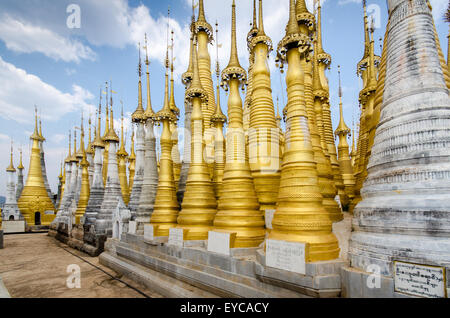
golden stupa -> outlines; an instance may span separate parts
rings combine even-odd
[[[18,202],[18,206],[28,226],[39,225],[49,225],[55,217],[55,208],[46,190],[42,173],[41,161],[39,143],[41,139],[38,131],[37,114],[37,110],[35,107],[35,128],[34,132],[31,136],[32,144],[29,169],[26,183]]]

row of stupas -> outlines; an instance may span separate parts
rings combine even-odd
[[[182,163],[178,149],[178,117],[180,112],[174,100],[173,37],[170,44],[168,27],[165,66],[165,92],[162,110],[156,112],[152,109],[147,41],[145,37],[147,88],[147,106],[143,106],[141,51],[139,47],[138,105],[132,117],[136,132],[132,137],[130,155],[126,152],[122,124],[121,139],[114,130],[113,99],[106,99],[106,130],[101,134],[101,96],[94,140],[85,147],[83,123],[79,151],[75,136],[73,153],[70,148],[61,179],[61,196],[55,207],[48,194],[41,137],[35,128],[29,174],[17,206],[27,222],[34,224],[31,215],[35,211],[58,210],[52,225],[53,235],[66,240],[74,237],[93,254],[101,253],[105,242],[113,233],[113,217],[123,212],[123,220],[136,222],[136,235],[143,236],[146,223],[152,225],[155,237],[168,237],[171,229],[178,228],[185,230],[184,241],[206,241],[211,230],[235,233],[232,248],[259,248],[266,239],[302,243],[308,245],[305,262],[312,264],[322,261],[336,261],[340,256],[340,246],[332,225],[344,219],[343,211],[354,212],[352,236],[350,240],[348,275],[351,282],[352,267],[365,272],[368,264],[379,264],[383,275],[392,277],[395,257],[418,264],[441,265],[450,261],[448,229],[449,195],[448,153],[450,108],[449,91],[450,85],[449,68],[442,53],[428,0],[388,0],[389,16],[381,57],[374,53],[374,29],[369,24],[364,0],[364,54],[356,69],[364,82],[359,98],[361,113],[357,142],[354,136],[351,150],[348,142],[351,132],[344,120],[339,67],[340,120],[336,130],[332,131],[330,90],[326,74],[332,57],[323,49],[320,0],[311,14],[304,0],[289,0],[289,17],[285,34],[276,49],[276,64],[283,72],[286,65],[287,103],[282,112],[287,131],[282,130],[280,116],[274,106],[268,57],[273,48],[272,41],[264,29],[262,0],[254,1],[253,22],[247,38],[247,47],[250,53],[248,72],[240,66],[236,36],[236,6],[233,0],[231,20],[231,50],[228,66],[221,71],[216,62],[216,94],[208,46],[214,39],[214,30],[206,20],[203,1],[200,0],[197,21],[193,12],[191,27],[189,68],[181,77],[185,88],[185,131],[190,131],[190,138],[185,138]],[[227,116],[221,111],[220,86],[228,93]],[[156,125],[162,125],[159,155],[155,133]],[[274,212],[271,228],[266,226],[265,219],[270,211]],[[240,89],[246,89],[245,100],[241,98]],[[422,243],[412,246],[418,238]],[[340,137],[336,148],[335,137]]]

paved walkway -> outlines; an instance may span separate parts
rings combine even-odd
[[[91,257],[81,252],[72,249],[44,233],[37,234],[4,235],[4,249],[0,249],[0,275],[11,297],[26,298],[30,297],[47,298],[128,298],[144,297],[141,293],[112,278],[108,275],[77,257],[68,253],[64,248],[79,256],[117,278],[118,278],[150,297],[157,298],[161,296],[145,287],[117,274],[110,269],[100,264],[97,257]],[[79,266],[81,271],[81,288],[68,288],[66,282],[70,274],[66,270],[71,263]]]

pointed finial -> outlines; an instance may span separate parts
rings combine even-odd
[[[258,34],[256,35],[261,36],[265,36],[264,26],[263,19],[263,11],[262,0],[259,0],[259,17]]]
[[[23,156],[22,151],[23,153],[22,148],[21,146],[20,151],[20,162],[18,167],[16,167],[20,170],[23,170],[24,168],[22,160],[22,154]]]
[[[228,87],[226,83],[231,79],[237,79],[245,83],[246,81],[246,71],[242,68],[240,64],[237,50],[236,29],[236,7],[235,0],[233,0],[232,7],[232,14],[231,21],[232,19],[231,28],[231,46],[230,57],[228,65],[222,72],[222,77],[224,89],[227,91]],[[245,89],[245,85],[242,85],[242,89]]]
[[[339,86],[339,95],[340,101],[339,105],[340,111],[340,119],[339,124],[335,132],[335,135],[341,135],[345,136],[349,134],[351,131],[345,123],[344,119],[343,110],[342,95],[341,76],[340,69],[340,65],[338,65]]]
[[[92,144],[93,147],[98,147],[103,148],[104,146],[104,144],[101,137],[101,117],[102,109],[101,105],[102,101],[102,90],[100,85],[99,107],[98,108],[97,114],[98,118],[97,119],[97,123],[95,131],[95,136],[94,140]]]
[[[174,53],[173,55],[174,49],[174,32],[172,29],[171,34],[171,69],[170,90],[170,98],[169,103],[170,109],[173,113],[174,114],[174,118],[175,120],[178,116],[180,112],[175,103],[174,90]]]
[[[202,22],[206,22],[205,14],[204,9],[204,5],[203,0],[199,0],[199,14],[197,22],[201,21]]]
[[[287,35],[297,34],[299,31],[298,24],[296,19],[296,15],[295,0],[289,0],[289,19],[287,27],[286,34]],[[302,1],[304,2],[304,0],[300,0],[297,2],[299,3]]]
[[[223,113],[221,109],[220,100],[220,71],[220,67],[218,53],[219,49],[218,34],[218,24],[217,19],[215,24],[216,28],[216,70],[217,82],[216,86],[217,94],[216,101],[217,99],[215,112],[214,114],[211,118],[211,122],[226,122],[226,117]]]
[[[253,0],[253,19],[252,26],[253,28],[257,28],[257,19],[256,4],[256,0]]]
[[[14,168],[13,161],[13,141],[11,138],[11,143],[10,160],[10,164],[7,168],[6,171],[9,172],[14,172],[17,170]]]
[[[198,63],[197,42],[197,39],[195,36],[193,43],[194,47],[193,48],[193,70],[192,79],[191,83],[189,87],[186,91],[186,95],[188,99],[190,98],[199,97],[206,101],[207,100],[207,96],[205,90],[204,90],[200,80],[199,70]]]

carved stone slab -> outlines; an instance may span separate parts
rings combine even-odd
[[[429,298],[442,298],[447,297],[446,292],[445,269],[444,267],[429,266],[410,263],[400,262],[396,261],[394,264],[394,290],[401,293]]]
[[[306,244],[302,243],[268,239],[266,242],[266,266],[301,274],[305,274],[305,268]]]
[[[154,226],[150,224],[145,224],[144,227],[144,239],[150,241],[154,240]]]
[[[184,236],[187,232],[187,230],[180,228],[170,228],[169,231],[169,237],[168,244],[170,245],[174,245],[179,247],[183,247]]]

